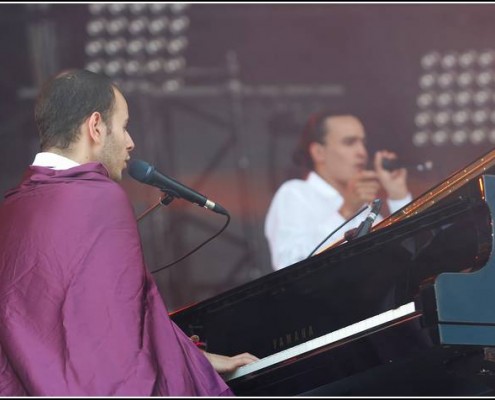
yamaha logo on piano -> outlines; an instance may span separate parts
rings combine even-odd
[[[301,329],[295,331],[273,339],[272,342],[273,346],[273,350],[279,351],[297,344],[305,341],[309,339],[314,336],[313,327],[311,326],[301,328]]]

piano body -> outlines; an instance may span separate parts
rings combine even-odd
[[[224,377],[235,393],[242,396],[341,395],[363,396],[432,395],[452,396],[495,395],[495,356],[491,357],[495,341],[495,261],[492,257],[495,201],[495,149],[458,172],[376,226],[368,235],[330,248],[312,257],[174,313],[170,316],[188,335],[199,335],[209,352],[231,355],[249,351],[261,359]]]

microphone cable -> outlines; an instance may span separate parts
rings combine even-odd
[[[325,243],[330,237],[338,231],[344,226],[368,208],[370,208],[370,205],[365,205],[353,215],[349,218],[346,220],[322,240],[313,250],[306,258],[307,259],[311,257],[318,249],[321,245]]]
[[[202,243],[197,246],[189,252],[183,256],[176,260],[166,265],[150,272],[153,274],[156,273],[165,269],[172,266],[181,261],[195,252],[222,233],[226,228],[230,222],[231,218],[229,214],[225,213],[227,220],[224,225],[216,234],[212,236]]]

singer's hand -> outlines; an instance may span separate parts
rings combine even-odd
[[[375,171],[367,170],[362,170],[356,174],[348,181],[343,193],[344,202],[342,206],[339,210],[339,213],[346,219],[350,217],[361,207],[366,203],[373,201],[377,196],[380,186],[377,173]]]
[[[214,368],[218,373],[228,373],[234,371],[241,366],[249,364],[260,359],[249,353],[244,353],[236,355],[231,357],[227,356],[210,353],[203,351],[203,352]]]
[[[374,167],[379,180],[390,199],[395,200],[404,199],[409,193],[406,181],[407,179],[407,170],[403,168],[392,171],[389,171],[383,168],[382,161],[385,158],[394,159],[398,158],[395,153],[384,150],[376,152],[374,160]]]

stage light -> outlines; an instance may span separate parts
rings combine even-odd
[[[112,35],[117,35],[124,34],[125,32],[128,28],[129,23],[126,17],[120,17],[106,21],[106,29],[109,35],[114,36]]]
[[[435,85],[436,79],[436,75],[432,73],[430,73],[423,75],[420,79],[420,87],[425,90],[430,89]]]
[[[147,42],[144,44],[145,48],[147,54],[153,56],[161,53],[167,49],[167,41],[165,38],[161,37],[160,38],[152,39]]]
[[[455,80],[454,75],[452,72],[446,72],[441,74],[440,74],[438,78],[438,84],[441,88],[445,89],[448,88],[452,86]]]
[[[187,46],[188,43],[186,38],[184,37],[178,37],[180,38],[175,38],[171,40],[167,43],[166,47],[169,53],[170,54],[175,56],[176,55],[184,51],[184,50]]]
[[[121,37],[110,40],[108,41],[107,41],[104,47],[106,53],[109,57],[113,57],[118,55],[124,53],[127,44],[125,39]]]
[[[107,22],[105,18],[104,18],[99,17],[95,19],[90,21],[87,25],[86,31],[90,37],[94,37],[99,36],[104,34]]]
[[[162,89],[167,92],[171,92],[176,91],[182,86],[183,82],[179,79],[167,79],[162,85]]]
[[[172,20],[171,20],[169,28],[171,33],[175,35],[178,35],[183,33],[189,26],[189,18],[186,16],[181,16]]]
[[[427,53],[420,60],[423,70],[418,81],[420,91],[417,96],[416,104],[418,108],[414,121],[415,125],[420,131],[413,134],[412,141],[415,146],[424,146],[430,144],[441,146],[450,143],[455,146],[466,145],[482,145],[489,136],[488,132],[495,131],[495,111],[490,111],[495,105],[495,91],[493,87],[495,80],[494,72],[495,52],[490,49],[477,50],[472,48],[460,52],[448,51],[443,54],[435,50]]]
[[[455,112],[452,117],[452,121],[454,125],[459,126],[465,125],[469,120],[470,118],[470,114],[468,111],[464,110],[460,110],[460,111]]]
[[[147,44],[147,42],[145,38],[133,38],[127,43],[127,47],[126,48],[127,54],[133,58],[137,58],[137,56],[142,55],[144,56],[145,49]]]
[[[474,79],[474,74],[470,71],[466,71],[461,73],[457,76],[457,83],[459,86],[464,88],[471,85],[473,83]]]
[[[130,14],[135,15],[139,15],[145,13],[147,9],[147,4],[145,3],[133,3],[129,5],[129,10]]]
[[[431,136],[431,141],[434,145],[439,146],[446,144],[449,138],[449,133],[445,130],[436,130]]]
[[[452,143],[457,146],[458,146],[462,145],[466,143],[468,139],[468,135],[466,131],[462,129],[458,129],[453,132],[451,136]]]
[[[446,53],[441,59],[441,66],[447,70],[453,68],[457,65],[458,59],[457,55],[454,53]]]
[[[424,69],[428,70],[432,69],[438,65],[440,63],[441,57],[440,53],[434,51],[424,55],[421,61],[421,65],[422,65]]]
[[[430,113],[428,112],[422,112],[418,114],[417,114],[415,119],[415,123],[418,128],[423,128],[427,126],[432,122],[432,118]]]
[[[87,32],[89,37],[85,46],[85,50],[87,58],[86,69],[104,71],[114,78],[126,83],[125,87],[144,88],[171,90],[176,90],[184,84],[184,74],[186,65],[185,52],[189,44],[187,36],[190,21],[185,12],[189,8],[189,4],[175,3],[134,3],[130,4],[120,3],[113,3],[102,6],[89,5],[91,17],[86,26]]]
[[[190,4],[184,3],[169,3],[172,14],[179,14],[183,13],[189,8]]]
[[[92,58],[96,58],[102,55],[104,51],[105,47],[105,41],[102,39],[99,39],[88,42],[85,47],[85,52],[88,57]]]
[[[105,63],[106,65],[105,60],[101,59],[93,59],[93,60],[89,62],[86,66],[87,69],[96,73],[101,73],[104,71]]]
[[[482,87],[490,85],[493,81],[493,72],[491,71],[482,71],[477,75],[476,80],[478,86]]]
[[[484,142],[487,136],[486,132],[482,129],[476,129],[472,131],[469,136],[469,140],[472,141],[470,142],[476,145],[480,144]]]
[[[434,117],[434,122],[437,127],[442,127],[448,124],[450,120],[450,113],[449,113],[445,111],[439,111]]]
[[[122,59],[115,59],[117,60],[112,60],[105,64],[104,70],[105,74],[109,76],[110,78],[114,78],[121,74],[124,70],[125,61]]]
[[[466,90],[462,90],[457,93],[455,97],[455,101],[458,107],[464,107],[468,105],[472,100],[472,95],[470,91]]]
[[[453,102],[453,97],[452,93],[446,92],[442,93],[440,93],[437,97],[436,102],[438,106],[438,107],[443,108],[449,107]]]
[[[107,8],[110,14],[113,15],[117,15],[121,14],[126,10],[127,6],[125,3],[111,3],[107,5]]]
[[[487,122],[489,118],[489,114],[488,111],[484,110],[477,110],[472,113],[471,118],[473,124],[477,126],[483,125]]]
[[[491,94],[490,91],[486,90],[481,90],[474,93],[473,98],[473,103],[477,106],[483,106],[487,105],[491,98]]]
[[[422,93],[419,97],[418,95],[417,103],[418,107],[423,108],[421,109],[428,108],[433,104],[434,99],[432,94],[430,93]]]
[[[493,51],[491,50],[484,50],[486,51],[481,52],[478,57],[478,63],[479,67],[483,68],[492,67],[495,61],[495,56]]]
[[[137,77],[142,68],[140,63],[136,60],[130,60],[125,63],[124,68],[126,75],[130,76],[131,77]]]
[[[155,14],[163,14],[165,11],[169,6],[169,4],[167,3],[153,3],[149,4],[149,9],[150,13]]]
[[[130,35],[135,36],[144,35],[147,28],[149,22],[147,18],[145,16],[141,16],[131,20],[129,23],[128,32],[129,30]]]
[[[98,15],[102,13],[106,8],[106,4],[102,3],[91,3],[93,4],[89,4],[89,10],[90,14],[94,15]]]
[[[171,74],[173,74],[180,70],[184,68],[185,63],[185,59],[182,57],[179,58],[171,59],[165,61],[164,65],[164,69],[166,73]]]
[[[418,147],[420,147],[424,146],[428,143],[429,139],[429,135],[428,132],[424,131],[417,131],[413,136],[413,144]]]
[[[163,16],[161,16],[151,20],[148,27],[149,33],[156,36],[165,34],[166,31],[169,25],[169,21],[167,17]]]
[[[151,59],[146,62],[145,67],[146,72],[150,74],[155,74],[159,72],[163,69],[163,65],[164,61],[165,60],[158,58],[154,59]]]
[[[477,52],[473,50],[469,50],[461,54],[459,58],[459,64],[461,68],[468,68],[472,67],[477,59]]]

